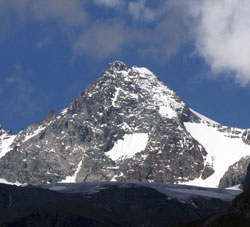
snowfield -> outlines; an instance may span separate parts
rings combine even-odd
[[[146,148],[148,141],[148,134],[144,133],[135,133],[133,134],[126,134],[123,139],[124,140],[118,140],[115,144],[113,148],[109,151],[105,153],[105,154],[113,160],[116,161],[119,159],[128,158],[132,157],[137,153],[142,151]]]
[[[16,135],[6,135],[4,132],[0,137],[0,159],[8,153],[11,149],[11,144],[12,144],[16,137]]]
[[[204,146],[208,154],[206,160],[214,169],[215,173],[211,176],[204,180],[200,178],[188,182],[183,184],[207,187],[218,187],[220,180],[228,169],[228,167],[238,161],[245,156],[250,155],[250,146],[244,143],[241,138],[241,135],[235,136],[231,133],[227,132],[220,132],[217,127],[214,127],[206,123],[207,119],[203,119],[202,123],[192,123],[188,122],[184,123],[186,129],[191,135],[195,139]],[[211,120],[208,122],[215,124],[217,123]],[[243,130],[237,129],[239,131],[243,134]]]

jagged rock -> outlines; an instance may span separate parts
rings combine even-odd
[[[209,177],[213,174],[214,174],[215,170],[214,170],[213,166],[208,163],[206,163],[205,167],[202,173],[201,177],[203,180]]]
[[[242,183],[246,176],[247,170],[250,160],[250,156],[245,156],[235,163],[229,167],[227,171],[221,179],[219,185],[220,188],[225,188],[240,184],[242,184]]]
[[[49,121],[55,116],[54,111],[52,108],[51,111],[50,109],[45,119],[45,121]]]
[[[247,131],[246,129],[242,136],[242,139],[245,143],[250,145],[250,130],[248,129]]]

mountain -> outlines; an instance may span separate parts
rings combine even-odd
[[[225,208],[235,196],[238,192],[229,190],[217,189],[201,188],[179,185],[171,185],[152,183],[122,183],[118,182],[88,183],[84,182],[71,184],[67,183],[62,184],[53,184],[38,186],[17,187],[12,185],[0,184],[0,226],[61,226],[91,226],[95,227],[102,226],[154,226],[163,227],[174,226],[179,223],[201,218]]]
[[[72,101],[68,107],[56,114],[50,111],[44,121],[30,126],[16,135],[12,135],[1,128],[0,163],[0,177],[2,181],[23,184],[37,184],[63,182],[105,181],[131,181],[177,183],[213,187],[228,187],[240,183],[246,174],[246,169],[241,172],[240,178],[236,169],[246,165],[234,164],[238,162],[249,160],[246,155],[250,155],[249,130],[234,128],[221,125],[190,109],[184,101],[170,88],[159,81],[158,77],[148,69],[134,66],[130,68],[122,62],[118,61],[109,64],[99,79],[95,81],[82,93]]]

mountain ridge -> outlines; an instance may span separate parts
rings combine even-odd
[[[95,81],[83,92],[71,102],[69,106],[61,111],[56,116],[51,110],[43,122],[32,125],[18,133],[5,151],[1,147],[0,154],[0,178],[13,182],[38,184],[45,183],[53,183],[63,181],[109,181],[113,180],[120,181],[140,181],[174,183],[187,183],[199,178],[203,180],[207,179],[214,174],[213,162],[206,160],[209,155],[206,147],[186,128],[188,124],[193,125],[198,124],[210,129],[215,128],[216,132],[224,133],[223,136],[237,139],[247,145],[248,137],[248,131],[224,126],[207,118],[191,109],[187,105],[175,92],[159,81],[158,77],[146,68],[134,66],[130,68],[121,61],[117,61],[109,64],[100,78]],[[242,150],[242,154],[234,157],[239,161],[247,152]],[[136,147],[137,140],[141,141],[141,145]],[[126,150],[123,146],[132,148]]]

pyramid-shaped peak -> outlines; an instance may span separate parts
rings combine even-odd
[[[127,71],[129,68],[124,62],[120,61],[115,61],[113,62],[108,64],[107,66],[107,70],[110,71]]]

